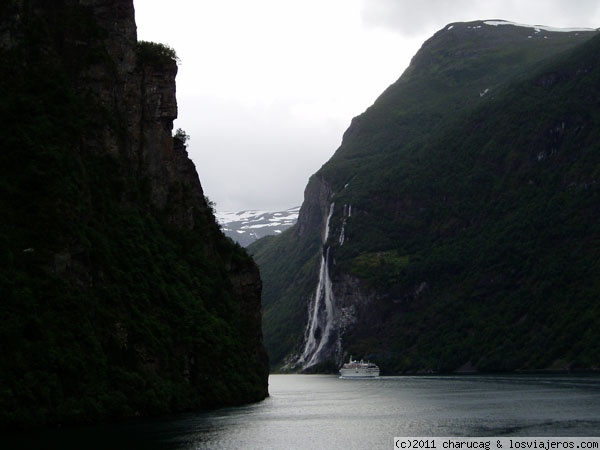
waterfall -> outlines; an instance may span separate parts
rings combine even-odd
[[[330,226],[330,221],[333,214],[335,204],[333,201],[330,206],[329,213],[326,222],[325,231],[323,241],[323,245],[325,246],[328,239]]]
[[[345,239],[345,229],[347,221],[347,218],[351,217],[351,205],[345,204],[344,206],[343,215],[343,219],[342,226],[338,242],[339,242],[340,247],[344,245]]]
[[[323,351],[327,349],[327,345],[330,341],[335,322],[335,313],[334,298],[332,288],[332,283],[329,274],[329,247],[325,247],[329,236],[329,227],[334,208],[334,203],[331,203],[325,227],[323,242],[324,250],[322,253],[318,284],[315,294],[309,306],[308,322],[305,332],[305,345],[302,354],[299,358],[297,363],[302,365],[303,370],[319,362],[319,358]]]

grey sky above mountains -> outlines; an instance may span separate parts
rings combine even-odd
[[[242,0],[217,1],[211,0],[135,0],[138,38],[167,44],[175,49],[181,61],[177,78],[178,117],[174,126],[185,130],[190,136],[188,151],[197,168],[205,193],[221,210],[236,211],[248,209],[281,210],[301,204],[308,177],[330,158],[340,144],[343,133],[353,117],[363,113],[387,87],[398,79],[424,41],[448,23],[484,19],[501,19],[522,23],[570,28],[575,27],[600,28],[600,3],[596,0],[423,0],[415,1],[393,0]]]

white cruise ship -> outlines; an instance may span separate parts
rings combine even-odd
[[[368,362],[352,360],[352,356],[350,356],[349,362],[344,364],[343,365],[339,372],[340,372],[342,378],[372,378],[379,377],[380,371],[379,367],[375,364]]]

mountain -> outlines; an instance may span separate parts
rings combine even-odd
[[[176,114],[175,79],[178,68],[175,50],[160,44],[137,40],[133,0],[65,0],[58,2],[12,0],[0,6],[0,207],[3,215],[0,224],[0,346],[3,352],[0,361],[0,428],[86,422],[199,409],[257,401],[268,395],[268,360],[261,338],[261,282],[257,266],[245,251],[221,233],[180,134],[171,135]]]
[[[283,211],[273,212],[254,210],[248,210],[237,212],[216,212],[215,216],[224,234],[232,239],[244,247],[246,247],[257,240],[266,236],[277,235],[290,227],[296,223],[298,216],[300,207],[295,207]]]
[[[600,118],[598,114],[600,93],[600,37],[597,30],[559,30],[494,20],[449,24],[424,43],[405,72],[365,112],[353,120],[335,154],[308,181],[297,224],[278,237],[261,240],[248,247],[260,266],[263,283],[263,332],[271,361],[275,369],[307,372],[336,370],[349,353],[376,361],[384,373],[580,369],[600,368],[600,239]]]

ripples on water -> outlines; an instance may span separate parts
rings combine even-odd
[[[463,376],[385,377],[368,380],[347,380],[325,375],[271,375],[270,380],[270,397],[263,402],[236,408],[227,408],[211,412],[116,425],[90,427],[74,430],[60,430],[41,433],[34,437],[14,436],[11,445],[22,444],[24,448],[89,448],[200,449],[341,449],[392,448],[394,436],[600,436],[600,376]]]

